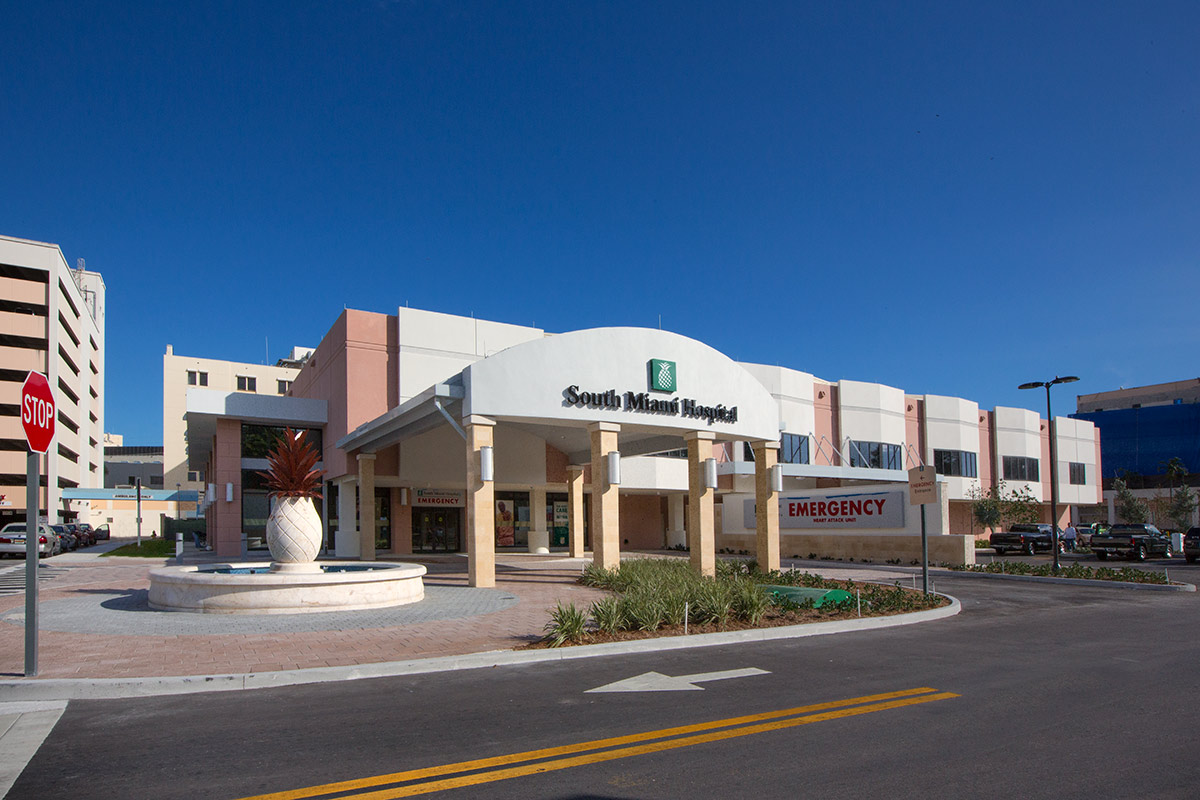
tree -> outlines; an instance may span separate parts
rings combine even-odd
[[[970,490],[972,521],[980,524],[985,530],[999,527],[1002,521],[1002,514],[1001,505],[994,489],[981,490],[976,483]]]
[[[1175,491],[1168,501],[1166,506],[1165,515],[1176,531],[1186,531],[1191,525],[1192,517],[1197,505],[1196,494],[1185,483],[1179,490]]]
[[[1040,504],[1028,487],[1012,490],[1008,488],[1004,481],[1000,481],[998,486],[980,490],[974,486],[970,492],[972,519],[985,528],[996,529],[1022,523],[1036,523],[1040,518]]]
[[[1114,503],[1117,516],[1128,523],[1145,523],[1149,515],[1149,505],[1147,501],[1134,495],[1122,478],[1114,479],[1113,487],[1115,494]]]
[[[1001,502],[1003,515],[1008,525],[1027,523],[1037,523],[1041,516],[1041,503],[1035,498],[1031,489],[1027,486],[1009,491],[1006,497],[1002,494],[1006,486],[1001,481]]]

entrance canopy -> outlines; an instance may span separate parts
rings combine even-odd
[[[589,461],[589,425],[600,422],[620,425],[619,444],[622,455],[644,454],[682,447],[684,433],[707,430],[719,441],[778,441],[779,435],[778,407],[764,386],[736,362],[701,342],[663,330],[617,327],[582,330],[518,344],[466,367],[462,372],[348,434],[336,445],[348,451],[374,452],[444,421],[482,416],[536,435],[568,455],[572,464]]]

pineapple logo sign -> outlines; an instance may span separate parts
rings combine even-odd
[[[676,362],[657,359],[652,359],[649,364],[650,378],[650,389],[657,392],[674,393],[677,389]]]

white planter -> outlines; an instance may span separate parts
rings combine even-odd
[[[273,561],[284,564],[301,564],[313,562],[319,552],[323,532],[321,520],[315,509],[311,498],[279,497],[270,515],[266,527],[266,538]]]

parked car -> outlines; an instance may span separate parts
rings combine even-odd
[[[0,529],[0,555],[11,555],[23,557],[26,555],[26,527],[23,523],[9,523]],[[38,547],[39,556],[46,557],[54,555],[62,551],[59,536],[47,525],[41,523],[38,527],[40,531]]]
[[[1030,556],[1039,551],[1050,552],[1053,548],[1053,530],[1049,524],[1013,524],[1008,531],[992,533],[989,538],[989,543],[998,555],[1002,555],[1009,551],[1020,551]],[[1059,547],[1061,553],[1063,546],[1061,541]]]
[[[1137,524],[1124,523],[1113,525],[1108,531],[1092,536],[1091,548],[1099,560],[1105,560],[1110,556],[1125,556],[1141,562],[1151,555],[1161,555],[1165,558],[1172,558],[1170,537],[1151,524]]]
[[[51,530],[57,535],[61,543],[61,551],[64,552],[72,551],[78,548],[78,539],[68,531],[65,525],[59,524],[50,526]]]
[[[1200,556],[1200,527],[1191,527],[1184,536],[1183,551],[1187,564],[1195,563]]]
[[[81,525],[74,523],[67,523],[65,526],[68,531],[76,537],[79,543],[78,546],[84,548],[94,545],[96,542],[94,535],[90,530],[90,526],[86,529]]]
[[[108,524],[102,524],[91,530],[93,533],[97,541],[108,540],[110,539],[110,528]],[[91,528],[90,524],[86,523],[82,523],[85,527]]]
[[[1094,523],[1090,525],[1082,525],[1076,526],[1077,536],[1077,547],[1089,547],[1093,536],[1104,531],[1108,527],[1098,523]]]

